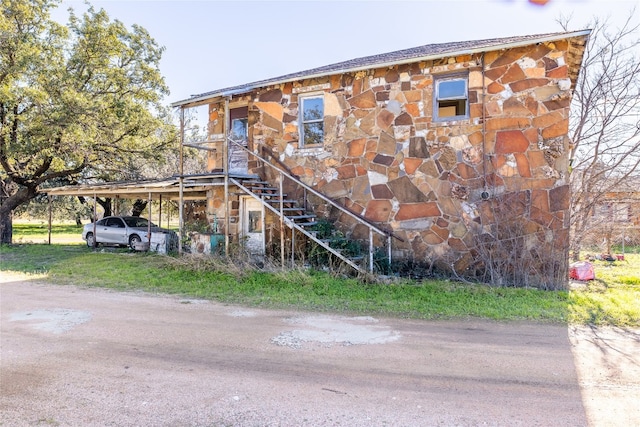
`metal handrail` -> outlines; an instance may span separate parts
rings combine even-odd
[[[241,184],[238,180],[231,178],[230,181],[255,199],[261,202],[267,208],[271,211],[279,215],[284,221],[286,225],[301,232],[328,251],[341,259],[352,267],[357,270],[362,270],[359,266],[326,243],[316,237],[310,233],[303,227],[285,216],[284,213],[277,209],[267,203],[264,203],[263,200],[256,195],[247,187]]]
[[[305,189],[353,218],[382,235],[395,238],[401,241],[405,241],[401,237],[397,236],[392,232],[383,229],[371,223],[367,220],[343,206],[342,206],[326,196],[306,184],[297,177],[285,171],[270,163],[244,146],[229,138],[229,141],[255,157],[266,165],[274,169],[288,178],[292,180]]]
[[[235,145],[254,157],[280,174],[288,178],[303,188],[351,217],[369,228],[369,268],[372,273],[373,269],[373,237],[372,232],[374,231],[379,234],[387,237],[388,255],[387,253],[388,262],[391,263],[391,237],[403,241],[405,240],[397,236],[392,232],[382,229],[337,203],[311,187],[303,182],[297,177],[287,172],[272,164],[240,143],[229,137],[227,142]],[[359,269],[354,263],[342,256],[323,242],[311,235],[305,230],[292,221],[286,221],[292,223],[291,227],[299,230],[322,246],[334,253],[344,260],[354,268]],[[277,212],[281,217],[285,217],[283,212]],[[268,153],[274,158],[273,153]],[[224,171],[227,176],[229,171]],[[272,207],[267,204],[263,204],[266,206]]]

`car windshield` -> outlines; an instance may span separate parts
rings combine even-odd
[[[147,219],[138,217],[126,217],[128,218],[123,218],[126,223],[128,227],[148,227],[148,223]]]

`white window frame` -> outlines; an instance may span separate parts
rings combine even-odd
[[[434,121],[451,121],[464,120],[469,118],[469,84],[468,73],[456,73],[454,74],[449,74],[434,76],[433,105],[433,111]],[[463,81],[465,87],[464,94],[459,96],[443,97],[440,96],[440,84],[446,82],[450,82],[452,81]],[[441,102],[445,103],[458,102],[464,99],[464,107],[465,111],[463,115],[443,116],[442,118],[440,115]]]
[[[299,139],[298,148],[311,147],[316,147],[322,144],[324,141],[325,134],[324,133],[325,128],[324,123],[324,109],[325,105],[324,100],[324,92],[317,92],[313,93],[298,94],[299,115]],[[305,121],[303,117],[304,109],[304,100],[317,99],[322,100],[323,113],[320,119],[307,120]],[[316,144],[305,144],[305,137],[304,130],[305,124],[311,124],[314,123],[322,123],[322,141]]]

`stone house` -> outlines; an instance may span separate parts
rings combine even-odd
[[[578,76],[589,30],[429,45],[357,59],[202,94],[171,104],[182,112],[182,146],[208,150],[208,169],[198,176],[182,176],[180,186],[207,188],[207,213],[213,234],[223,235],[226,246],[241,241],[256,255],[270,254],[284,263],[307,256],[310,244],[321,247],[355,268],[372,271],[382,258],[392,270],[439,272],[496,283],[544,287],[562,287],[566,281],[569,240],[569,118],[572,90]],[[205,140],[188,140],[184,119],[190,108],[208,109],[208,132]],[[319,223],[331,224],[333,236],[361,244],[360,258],[348,256],[316,228]]]

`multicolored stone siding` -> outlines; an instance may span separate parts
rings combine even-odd
[[[426,266],[473,277],[501,274],[505,280],[522,280],[533,286],[545,286],[550,282],[565,282],[569,232],[569,146],[568,129],[572,87],[577,77],[586,40],[581,37],[521,47],[330,76],[269,86],[232,100],[232,104],[248,105],[250,147],[269,146],[286,166],[304,182],[370,220],[390,227],[403,241],[393,239],[393,261]],[[447,122],[433,120],[434,75],[468,71],[470,119]],[[298,95],[319,92],[324,94],[324,145],[298,148]],[[367,237],[351,220],[335,216],[336,226],[354,238]],[[223,104],[210,104],[211,130],[221,132]],[[220,167],[220,156],[210,161],[210,168]]]

